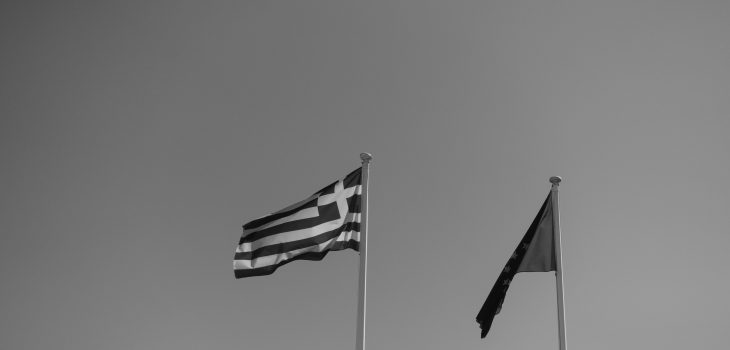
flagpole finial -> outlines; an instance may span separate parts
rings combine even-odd
[[[549,181],[555,186],[558,186],[562,179],[560,176],[552,176]]]
[[[360,157],[363,163],[369,163],[372,159],[372,155],[369,153],[364,152],[360,154]]]

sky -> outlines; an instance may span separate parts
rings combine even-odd
[[[147,349],[353,349],[355,345],[359,256],[351,250],[333,252],[320,262],[293,262],[266,276],[234,280],[232,261],[242,224],[301,200],[360,165],[359,152],[370,152],[367,349],[558,349],[555,280],[554,273],[518,273],[486,339],[481,339],[475,317],[497,276],[548,194],[550,176],[561,175],[560,204],[568,349],[718,349],[730,342],[730,274],[728,261],[730,202],[730,1],[625,0],[381,1],[275,1],[5,1],[0,4],[0,178],[0,348],[78,350]]]

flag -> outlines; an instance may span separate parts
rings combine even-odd
[[[243,233],[235,252],[233,265],[236,278],[265,275],[273,273],[278,267],[296,260],[321,260],[329,251],[349,249],[359,251],[360,234],[362,182],[362,171],[359,167],[341,180],[337,181],[299,202],[272,214],[252,221],[243,225]]]
[[[481,337],[484,338],[487,334],[494,318],[500,311],[510,284],[517,272],[539,272],[556,271],[556,261],[554,245],[554,232],[551,195],[549,194],[529,228],[505,266],[491,290],[476,318],[481,328]]]

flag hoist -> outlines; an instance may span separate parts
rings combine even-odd
[[[490,330],[494,318],[500,311],[508,289],[516,273],[521,272],[539,272],[556,271],[557,302],[559,342],[560,350],[566,350],[565,323],[563,288],[563,275],[558,203],[558,186],[562,179],[558,176],[549,178],[552,185],[550,192],[541,207],[537,215],[503,269],[478,314],[476,319],[482,330],[480,337],[484,338]]]
[[[330,251],[352,249],[360,252],[359,289],[357,331],[357,350],[365,350],[366,281],[367,273],[367,223],[369,166],[372,156],[367,153],[360,153],[362,165],[340,180],[336,181],[303,200],[278,211],[247,223],[243,227],[243,233],[236,248],[233,264],[235,277],[240,278],[273,274],[281,266],[297,260],[322,260]]]

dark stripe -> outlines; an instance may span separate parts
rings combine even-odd
[[[336,181],[329,185],[314,193],[321,196],[322,195],[331,194],[335,192],[335,188],[336,184],[340,181]]]
[[[302,254],[276,264],[260,268],[250,269],[235,269],[234,271],[236,279],[247,277],[268,275],[273,273],[277,268],[284,265],[297,260],[306,260],[317,261],[321,260],[331,251],[350,249],[357,251],[359,251],[359,242],[351,239],[350,241],[338,242],[328,250],[321,252],[314,252]]]
[[[343,182],[344,188],[347,188],[362,184],[362,168],[357,168],[349,174],[343,179]]]
[[[260,257],[272,255],[280,255],[291,251],[308,247],[320,244],[336,238],[343,232],[350,231],[360,232],[360,223],[356,222],[348,222],[333,230],[325,232],[316,236],[294,241],[265,246],[257,249],[251,252],[237,252],[234,256],[234,260],[252,260]]]
[[[239,245],[243,243],[252,242],[262,238],[280,233],[311,228],[327,222],[339,219],[340,215],[336,202],[332,202],[318,207],[318,216],[315,217],[285,222],[275,226],[252,232],[246,236],[241,238]]]
[[[243,229],[247,230],[256,228],[262,226],[271,222],[287,216],[291,215],[303,209],[309,208],[317,206],[317,198],[313,198],[312,200],[297,207],[284,212],[277,213],[266,216],[262,218],[257,219],[243,225]]]
[[[361,213],[361,195],[357,194],[354,194],[354,195],[347,199],[349,213]]]

